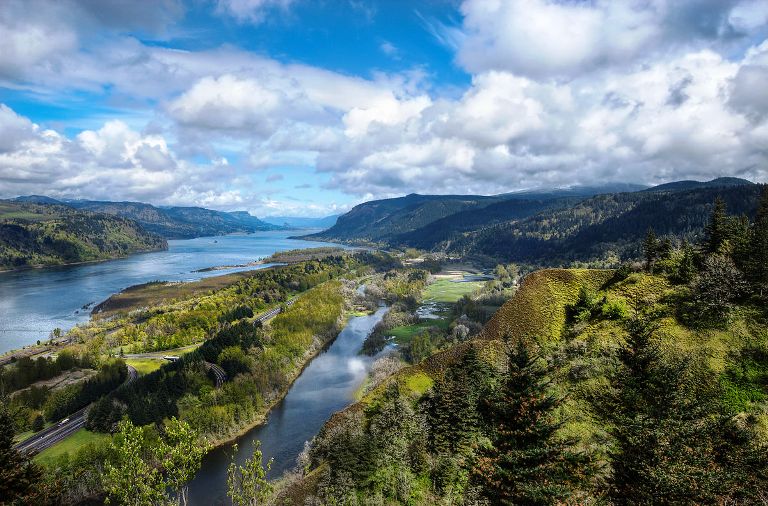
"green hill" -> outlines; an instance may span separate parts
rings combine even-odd
[[[10,269],[30,266],[67,264],[116,258],[139,252],[167,249],[167,242],[158,235],[145,230],[136,222],[125,218],[78,210],[56,205],[0,201],[0,269]]]
[[[308,235],[303,238],[318,240],[330,240],[344,242],[387,243],[393,236],[413,231],[442,218],[471,208],[480,208],[499,201],[498,198],[479,196],[437,196],[412,194],[404,197],[366,202],[355,207],[347,213],[339,217],[334,225],[326,231]]]
[[[250,233],[261,231],[281,229],[281,227],[263,221],[245,211],[228,212],[212,210],[198,207],[158,207],[146,203],[79,200],[56,200],[49,197],[33,195],[18,197],[13,201],[23,203],[48,204],[71,207],[71,208],[123,217],[137,222],[146,230],[160,235],[168,239],[185,239],[234,233]]]
[[[306,238],[321,240],[384,245],[397,248],[412,247],[428,251],[442,251],[454,256],[467,256],[497,262],[517,262],[543,266],[562,266],[576,262],[614,266],[620,261],[639,259],[642,239],[650,226],[658,233],[680,240],[699,240],[715,199],[723,197],[731,213],[754,216],[761,187],[743,179],[719,178],[708,182],[682,181],[647,189],[605,187],[570,191],[532,192],[500,195],[492,197],[410,195],[406,197],[367,202],[340,216],[335,226]]]
[[[463,428],[461,417],[449,423],[450,431],[468,430],[468,442],[464,449],[440,450],[433,445],[442,438],[433,413],[437,395],[445,395],[445,388],[467,364],[469,350],[484,363],[503,372],[506,352],[517,342],[525,342],[539,354],[541,364],[547,364],[546,389],[562,401],[552,413],[559,441],[569,441],[574,450],[589,456],[597,467],[566,493],[576,504],[604,502],[610,493],[605,481],[615,479],[612,469],[618,458],[613,435],[617,433],[596,401],[612,393],[620,373],[622,350],[628,349],[631,325],[640,314],[651,335],[650,347],[658,346],[657,368],[664,371],[682,370],[688,379],[671,380],[673,399],[698,390],[717,393],[711,402],[702,400],[668,401],[703,406],[707,414],[701,419],[689,414],[691,425],[717,419],[733,430],[744,430],[746,439],[731,443],[741,459],[756,448],[765,448],[767,417],[762,408],[768,397],[768,327],[764,304],[760,298],[742,297],[727,317],[728,325],[695,325],[688,317],[693,288],[662,275],[595,270],[548,269],[529,275],[513,298],[502,307],[475,339],[455,346],[396,373],[360,401],[332,417],[313,442],[308,470],[284,484],[277,504],[300,504],[310,496],[323,501],[377,496],[387,504],[440,504],[475,497],[480,492],[472,470],[478,450],[488,443],[480,433]],[[659,462],[653,471],[668,482],[650,486],[682,494],[677,503],[699,503],[695,494],[714,500],[747,504],[768,485],[759,470],[734,464],[733,474],[743,473],[741,481],[727,478],[723,469],[712,475],[692,477],[689,469]],[[722,434],[713,428],[699,458],[712,460],[712,467],[724,465],[717,454],[708,453]],[[658,415],[661,437],[680,437],[673,414]],[[711,490],[689,489],[687,483],[696,478],[703,489],[707,478],[716,481],[722,478]],[[671,461],[689,462],[686,456],[670,456]],[[452,412],[461,412],[465,404],[450,405]],[[765,458],[755,465],[766,470]],[[472,394],[461,389],[460,399]]]

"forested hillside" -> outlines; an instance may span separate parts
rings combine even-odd
[[[312,442],[301,469],[278,492],[278,504],[356,504],[368,501],[384,504],[760,504],[768,492],[768,438],[764,406],[768,398],[768,312],[768,195],[764,191],[754,221],[727,214],[725,200],[718,200],[706,223],[704,237],[696,244],[673,248],[649,231],[644,241],[642,271],[625,266],[617,270],[542,270],[527,276],[520,288],[475,337],[396,372],[356,404],[335,415]]]
[[[672,194],[665,192],[643,192],[600,195],[563,208],[546,211],[530,217],[485,228],[465,235],[449,245],[448,250],[453,253],[484,255],[505,260],[544,265],[563,265],[572,262],[603,262],[614,265],[623,260],[639,259],[642,255],[642,241],[648,229],[653,228],[657,233],[669,236],[678,242],[683,240],[694,241],[701,238],[716,198],[723,198],[730,212],[739,215],[754,216],[762,186],[757,185],[743,185],[730,187],[687,190]],[[413,241],[412,246],[427,246]]]
[[[649,226],[678,242],[700,238],[708,215],[716,198],[723,197],[732,213],[753,216],[761,186],[736,178],[720,178],[709,182],[681,181],[639,191],[602,193],[555,191],[551,192],[510,194],[491,197],[463,197],[463,201],[449,200],[455,197],[411,196],[362,204],[340,218],[333,228],[307,238],[356,243],[374,243],[396,248],[412,247],[428,251],[442,251],[454,256],[470,256],[493,263],[514,261],[540,266],[568,265],[577,262],[599,265],[616,265],[622,261],[640,258],[642,239]]]
[[[404,197],[366,202],[355,207],[346,214],[339,216],[334,226],[325,231],[305,236],[311,239],[379,243],[388,242],[393,236],[415,230],[446,216],[449,216],[467,209],[480,208],[499,201],[499,198],[479,196],[435,196],[411,194]]]
[[[136,221],[147,230],[158,234],[168,239],[188,239],[198,237],[239,233],[250,233],[258,231],[279,229],[279,226],[267,223],[244,211],[234,212],[217,211],[198,207],[159,207],[139,202],[121,202],[78,200],[57,200],[49,197],[32,195],[19,197],[13,200],[18,202],[61,205],[73,208],[119,216]]]
[[[0,201],[0,270],[40,265],[54,265],[117,258],[138,252],[165,249],[167,245],[166,241],[158,235],[147,231],[134,221],[125,218],[72,209],[64,206]]]

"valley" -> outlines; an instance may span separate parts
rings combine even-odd
[[[122,446],[132,430],[142,434],[139,466],[161,465],[153,487],[162,494],[173,471],[154,457],[176,425],[201,447],[184,485],[190,504],[216,504],[232,496],[231,472],[263,463],[263,489],[273,504],[330,503],[371,497],[405,503],[443,503],[452,497],[526,495],[526,490],[497,489],[486,473],[519,473],[521,466],[500,459],[524,458],[505,444],[502,413],[515,407],[516,382],[524,381],[531,390],[543,433],[529,443],[574,460],[574,470],[562,468],[558,494],[591,502],[613,493],[606,483],[620,483],[652,502],[656,496],[653,473],[663,472],[669,481],[663,493],[713,500],[755,497],[749,489],[755,465],[764,469],[761,406],[768,395],[763,379],[762,337],[765,333],[761,257],[768,197],[764,191],[758,212],[741,200],[732,207],[754,214],[751,222],[732,213],[729,204],[746,190],[738,186],[701,190],[718,194],[702,225],[683,236],[625,231],[641,244],[641,255],[609,268],[536,268],[534,264],[501,263],[490,269],[474,255],[451,258],[443,251],[356,249],[285,239],[290,232],[261,232],[273,250],[255,262],[232,262],[238,240],[248,245],[240,254],[251,255],[258,236],[231,236],[203,240],[206,250],[228,250],[219,260],[194,255],[196,264],[241,266],[246,270],[185,269],[182,278],[137,284],[97,304],[90,319],[61,332],[58,339],[5,361],[0,386],[10,390],[11,423],[19,428],[18,449],[25,454],[39,428],[63,431],[32,460],[52,474],[43,491],[68,502],[115,496],[123,485],[101,475],[104,466],[123,470]],[[633,481],[615,473],[619,459],[633,458],[633,446],[620,446],[625,429],[635,438],[670,438],[668,445],[694,445],[698,461],[656,446]],[[690,490],[676,466],[696,466],[701,460],[708,489]],[[694,441],[680,424],[689,424],[712,440],[730,444],[721,454]],[[641,384],[671,389],[659,398],[626,379],[630,373],[646,374]],[[539,487],[551,464],[544,462],[530,467],[529,482]],[[633,355],[646,353],[650,369],[632,373]],[[635,417],[653,416],[661,432],[650,432]],[[635,396],[648,396],[647,414],[637,414]],[[738,463],[735,452],[747,452],[750,464]],[[667,469],[652,463],[661,458],[673,460]]]

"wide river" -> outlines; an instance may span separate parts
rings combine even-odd
[[[141,254],[122,259],[90,264],[0,273],[0,353],[46,339],[53,328],[66,330],[89,319],[89,307],[130,286],[155,280],[189,281],[262,266],[203,272],[194,272],[206,267],[245,264],[284,250],[323,246],[323,243],[287,239],[289,232],[279,231],[251,234],[169,241],[169,251]],[[294,467],[297,456],[332,414],[353,402],[354,394],[365,378],[374,357],[359,356],[363,342],[387,309],[383,307],[372,315],[352,318],[333,343],[310,362],[290,388],[285,398],[269,413],[266,424],[253,429],[239,439],[235,461],[240,464],[252,455],[254,438],[261,441],[265,459],[275,459],[268,477],[275,478]],[[226,495],[227,468],[232,459],[233,445],[226,445],[206,455],[200,472],[190,484],[190,505],[231,504]]]
[[[260,268],[265,266],[254,266],[204,272],[193,272],[207,267],[240,265],[266,257],[278,251],[322,246],[322,243],[288,239],[295,232],[275,231],[241,235],[233,235],[169,241],[169,250],[135,255],[126,258],[96,263],[8,272],[0,272],[0,353],[47,339],[54,328],[67,330],[77,324],[88,321],[90,310],[82,308],[99,302],[130,286],[155,280],[178,281],[190,281],[240,270]]]
[[[376,324],[380,321],[387,309],[383,307],[372,315],[352,318],[329,348],[311,361],[291,387],[287,395],[269,414],[265,425],[257,427],[238,439],[238,451],[233,460],[242,465],[253,453],[253,443],[255,439],[260,441],[265,460],[274,459],[268,478],[276,478],[294,467],[297,457],[304,447],[305,442],[311,440],[330,416],[353,402],[354,394],[365,378],[372,362],[376,358],[359,355],[364,340]],[[233,457],[233,445],[226,445],[211,452],[204,459],[202,467],[189,486],[189,504],[195,506],[231,504],[227,496],[227,468]]]

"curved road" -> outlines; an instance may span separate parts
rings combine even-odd
[[[84,426],[87,418],[87,415],[90,405],[77,411],[66,418],[15,445],[16,449],[22,452],[33,452],[38,453],[61,441]],[[127,385],[133,381],[138,377],[138,371],[133,367],[127,364],[127,377],[123,385]]]

